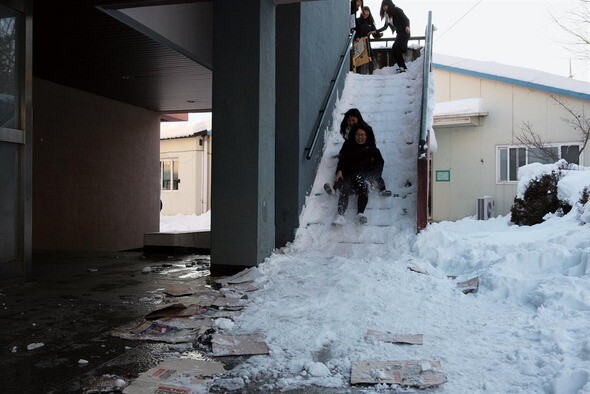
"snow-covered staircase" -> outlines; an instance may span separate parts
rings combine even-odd
[[[312,189],[300,218],[300,226],[296,237],[306,244],[311,241],[320,245],[323,250],[336,255],[361,256],[365,253],[387,254],[392,248],[396,249],[407,237],[408,231],[413,234],[416,226],[416,161],[418,149],[422,87],[422,61],[419,59],[409,65],[408,72],[394,75],[391,69],[377,70],[374,75],[348,74],[341,97],[336,106],[331,127],[326,134],[323,154]],[[345,112],[351,108],[358,108],[365,121],[374,129],[377,145],[385,160],[383,175],[387,188],[393,192],[393,197],[381,197],[374,191],[370,192],[366,215],[369,221],[365,226],[355,223],[357,196],[351,196],[345,216],[348,222],[345,226],[331,226],[337,212],[337,197],[326,194],[322,185],[327,182],[333,184],[337,161],[336,157],[344,141],[339,133],[339,126]],[[296,238],[294,246],[298,243]]]

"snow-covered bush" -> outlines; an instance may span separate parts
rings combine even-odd
[[[571,206],[565,201],[560,200],[558,196],[558,183],[562,176],[560,169],[532,178],[528,184],[522,198],[515,197],[513,205],[511,209],[511,221],[516,224],[521,225],[535,225],[543,222],[545,216],[549,213],[566,213],[571,210]]]
[[[588,204],[590,197],[590,186],[586,186],[580,193],[580,198],[577,204],[578,212],[580,216],[580,222],[583,224],[590,222],[590,204]]]

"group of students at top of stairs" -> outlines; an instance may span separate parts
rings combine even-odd
[[[399,68],[397,72],[404,72],[408,69],[404,61],[403,54],[408,50],[408,43],[410,36],[410,21],[401,8],[395,6],[391,0],[382,0],[381,6],[379,14],[384,23],[383,28],[377,29],[370,8],[363,5],[363,0],[351,0],[351,19],[354,19],[354,24],[352,24],[355,43],[362,38],[366,36],[368,54],[371,61],[357,68],[357,72],[363,74],[372,74],[374,67],[374,56],[371,48],[369,39],[371,35],[376,38],[381,37],[384,31],[390,28],[392,32],[397,35],[391,49],[392,55]],[[356,15],[360,8],[361,12],[360,16],[356,19]]]
[[[384,160],[376,144],[375,136],[372,128],[364,120],[358,109],[352,108],[345,113],[340,128],[340,133],[345,140],[339,153],[334,185],[324,183],[324,188],[327,194],[332,195],[339,190],[338,207],[338,215],[332,225],[346,225],[344,214],[348,206],[349,196],[355,193],[358,197],[356,221],[361,224],[366,224],[368,220],[364,212],[368,202],[369,188],[376,189],[380,197],[389,197],[393,194],[387,190],[382,175]]]

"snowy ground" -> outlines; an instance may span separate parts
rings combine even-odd
[[[251,382],[267,382],[262,388],[275,391],[311,386],[345,388],[349,386],[351,362],[359,360],[427,359],[440,361],[449,381],[433,391],[443,393],[590,393],[590,224],[590,207],[576,207],[565,217],[550,216],[544,223],[530,227],[512,226],[507,216],[479,222],[469,217],[459,221],[433,224],[419,235],[415,235],[415,184],[412,167],[415,162],[417,127],[413,120],[418,108],[419,84],[414,79],[421,65],[416,63],[403,75],[348,76],[345,90],[335,112],[336,120],[350,107],[357,107],[374,130],[386,163],[384,176],[388,187],[399,196],[384,199],[371,194],[368,211],[369,225],[361,227],[353,222],[356,201],[352,200],[347,213],[350,223],[342,229],[330,226],[336,211],[336,199],[323,194],[322,184],[332,180],[335,164],[334,156],[342,143],[336,129],[328,131],[324,155],[313,188],[301,217],[302,224],[293,243],[276,252],[258,268],[265,276],[257,281],[261,288],[251,296],[251,302],[227,333],[263,333],[271,350],[269,356],[254,356],[232,370],[231,374]],[[366,341],[365,336],[369,329],[399,333],[424,333],[424,346],[405,346]],[[560,197],[575,203],[583,186],[590,185],[590,170],[582,168],[578,171],[568,171],[559,188]],[[475,276],[480,278],[479,292],[463,295],[456,283]],[[534,165],[522,168],[523,179],[527,180],[553,167]],[[409,265],[428,271],[428,275],[409,271]],[[391,390],[385,384],[365,392]]]
[[[160,215],[160,232],[166,233],[187,232],[210,231],[211,211],[208,211],[201,215],[184,215],[180,214],[176,215]]]

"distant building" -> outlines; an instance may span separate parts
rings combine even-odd
[[[443,220],[454,220],[475,214],[477,198],[491,196],[495,202],[495,215],[508,215],[517,191],[517,171],[520,166],[535,162],[553,162],[536,149],[531,149],[518,143],[515,138],[527,122],[558,157],[582,165],[590,163],[590,150],[586,149],[579,158],[577,152],[582,143],[582,136],[563,120],[569,116],[556,102],[552,96],[586,116],[590,113],[590,83],[579,81],[534,70],[498,64],[493,62],[483,62],[435,54],[433,65],[436,89],[436,107],[434,117],[434,126],[438,148],[432,159],[432,219],[436,221]]]
[[[162,208],[161,213],[166,215],[183,214],[194,214],[199,215],[211,209],[211,134],[210,125],[203,122],[166,122],[161,124],[160,143],[160,181]]]

